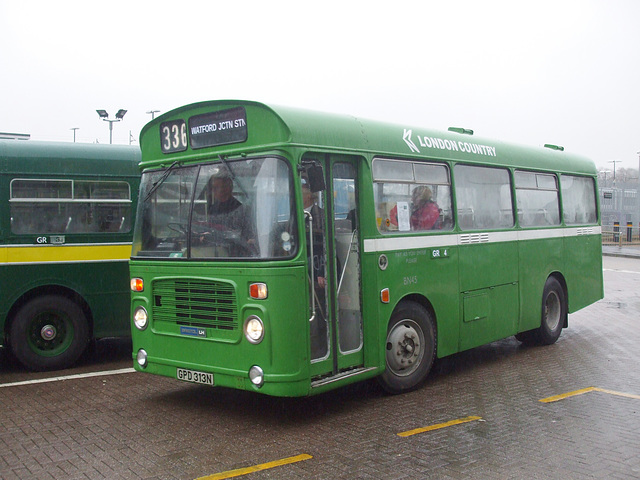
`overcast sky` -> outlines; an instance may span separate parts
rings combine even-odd
[[[443,129],[458,126],[474,129],[476,135],[531,145],[556,144],[592,158],[599,167],[638,168],[640,144],[640,0],[436,1],[198,1],[32,1],[0,0],[0,132],[29,133],[33,140],[73,141],[74,126],[78,142],[109,143],[109,125],[99,119],[95,109],[106,109],[112,119],[119,108],[129,110],[122,122],[113,125],[113,143],[136,144],[141,127],[151,119],[150,110],[166,111],[185,104],[204,100],[235,98],[342,113],[415,127]]]

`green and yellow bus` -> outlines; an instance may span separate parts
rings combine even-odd
[[[444,132],[242,101],[207,101],[175,109],[148,123],[140,134],[142,176],[131,263],[133,360],[136,370],[188,381],[283,396],[310,395],[376,376],[388,392],[397,393],[414,389],[424,381],[435,359],[514,335],[527,344],[553,344],[567,325],[568,314],[603,298],[601,235],[595,168],[591,161],[564,151],[561,147],[527,148],[475,137],[472,131],[456,127]]]
[[[33,370],[65,369],[78,359],[92,338],[130,335],[129,308],[128,267],[140,174],[139,168],[140,152],[138,147],[15,140],[0,140],[0,190],[4,207],[0,208],[1,267],[0,282],[0,345],[7,346],[21,363]]]

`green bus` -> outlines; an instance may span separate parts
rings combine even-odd
[[[0,140],[0,190],[4,207],[0,208],[1,267],[0,284],[0,346],[9,346],[10,350],[21,363],[32,370],[49,370],[69,367],[80,357],[91,339],[130,335],[129,310],[128,266],[140,175],[139,166],[140,152],[138,147],[15,140]]]
[[[209,101],[177,108],[151,121],[141,130],[142,175],[131,262],[133,360],[137,370],[187,381],[283,396],[312,395],[364,379],[378,377],[385,389],[395,394],[416,388],[424,381],[435,359],[514,335],[526,344],[553,344],[567,324],[568,314],[603,298],[601,235],[595,166],[591,161],[564,151],[563,147],[527,148],[475,137],[472,131],[456,127],[442,132],[243,101]]]

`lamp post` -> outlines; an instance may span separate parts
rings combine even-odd
[[[80,128],[78,127],[73,127],[69,130],[73,130],[73,141],[75,144],[76,140],[76,131]]]
[[[609,163],[613,163],[613,182],[615,188],[616,178],[616,163],[620,163],[622,161],[618,160],[615,160],[607,162]]]
[[[152,110],[145,113],[150,114],[151,114],[152,118],[152,121],[155,117],[155,113],[161,112],[158,110]]]
[[[110,140],[110,144],[112,144],[112,135],[113,123],[121,121],[124,116],[127,112],[127,110],[121,109],[116,113],[116,119],[109,119],[109,114],[104,109],[100,109],[96,110],[100,118],[105,121],[109,122]]]

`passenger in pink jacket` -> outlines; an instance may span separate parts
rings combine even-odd
[[[432,201],[432,192],[430,188],[424,185],[416,187],[412,193],[412,206],[410,220],[411,230],[427,230],[437,228],[441,228],[439,220],[440,216],[440,210],[436,202]]]
[[[415,188],[412,193],[412,203],[410,221],[411,230],[421,230],[438,229],[442,228],[440,220],[440,209],[436,202],[432,200],[432,190],[427,186],[423,185]],[[398,226],[397,209],[397,205],[391,209],[389,221],[393,226]]]

